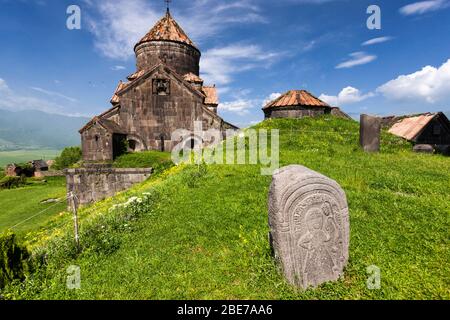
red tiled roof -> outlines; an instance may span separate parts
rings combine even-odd
[[[145,70],[138,71],[134,73],[133,74],[128,76],[127,79],[130,81],[132,81],[142,76],[147,70],[143,69]]]
[[[408,140],[413,140],[428,124],[437,114],[430,113],[424,114],[416,116],[410,117],[405,118],[393,125],[389,131],[390,133]]]
[[[120,81],[111,99],[111,102],[113,105],[119,103],[120,101],[119,96],[116,94],[120,91],[126,87],[129,83],[124,83],[121,81]]]
[[[188,82],[198,83],[202,83],[205,81],[198,76],[192,73],[188,73],[183,76],[183,79]]]
[[[178,24],[172,17],[168,11],[164,17],[156,23],[156,25],[136,44],[135,48],[139,45],[146,42],[157,41],[171,41],[183,43],[192,46],[198,50],[194,43],[190,39]]]
[[[304,106],[325,107],[330,107],[329,105],[321,100],[314,96],[310,93],[304,90],[290,90],[278,98],[271,102],[266,105],[263,109],[266,109],[278,107],[299,106]]]
[[[205,100],[205,104],[212,105],[217,105],[219,104],[219,100],[217,92],[217,88],[215,86],[213,87],[204,86],[202,89],[202,90],[206,97]]]

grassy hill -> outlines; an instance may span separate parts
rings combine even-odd
[[[28,185],[20,188],[8,190],[0,190],[0,233],[20,223],[14,230],[17,233],[21,234],[36,230],[46,225],[48,221],[55,217],[60,213],[65,211],[67,207],[66,203],[63,201],[59,203],[42,203],[46,200],[51,199],[64,199],[66,192],[65,177],[48,177],[46,183],[38,181],[29,180]],[[45,210],[43,214],[36,215]]]
[[[72,117],[50,114],[44,112],[32,110],[13,112],[0,109],[0,151],[21,150],[52,149],[60,150],[66,147],[80,144],[80,139],[78,131],[89,119],[81,117]]]
[[[450,206],[450,159],[440,156],[413,154],[409,144],[388,134],[383,134],[382,153],[365,155],[358,146],[358,123],[326,117],[319,119],[285,120],[266,121],[257,127],[281,129],[281,165],[301,164],[328,176],[340,183],[348,197],[351,225],[350,260],[343,279],[336,283],[328,283],[316,290],[298,291],[287,284],[274,263],[268,241],[267,196],[271,177],[261,175],[259,166],[242,165],[177,166],[127,191],[80,211],[82,253],[77,255],[73,247],[71,215],[60,216],[57,222],[66,227],[44,231],[29,237],[29,243],[37,254],[47,254],[47,267],[33,274],[24,285],[17,285],[7,288],[4,293],[8,298],[57,299],[417,299],[450,299],[450,255],[448,238]],[[81,290],[66,289],[66,268],[71,265],[81,266]],[[372,265],[379,266],[382,278],[381,290],[368,290],[366,268]]]

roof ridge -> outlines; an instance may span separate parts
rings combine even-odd
[[[175,19],[171,15],[168,11],[147,33],[134,47],[135,51],[140,44],[147,42],[156,41],[168,41],[181,43],[186,44],[190,46],[199,51],[199,50],[194,43],[188,36]]]

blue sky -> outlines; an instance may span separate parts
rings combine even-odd
[[[362,0],[232,0],[226,1],[204,0],[181,1],[173,0],[171,10],[173,16],[202,51],[201,74],[207,84],[215,84],[219,89],[221,104],[218,111],[225,119],[242,127],[263,119],[261,108],[264,102],[290,89],[305,89],[352,114],[368,113],[381,115],[450,110],[450,0],[411,1],[405,0],[366,1]],[[37,109],[52,113],[92,116],[110,108],[109,100],[118,82],[135,71],[133,46],[165,12],[164,0],[0,0],[0,108],[12,110]],[[81,30],[68,30],[66,9],[73,3],[81,8]],[[366,23],[370,15],[366,13],[368,5],[377,4],[381,9],[381,30],[368,30]]]

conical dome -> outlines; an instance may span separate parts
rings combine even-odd
[[[154,27],[137,43],[135,47],[137,71],[148,70],[162,62],[173,69],[181,76],[191,73],[198,76],[199,74],[199,64],[201,55],[200,51],[172,17],[168,10],[164,17],[158,21]]]
[[[154,27],[136,44],[135,48],[141,44],[146,42],[157,41],[171,41],[186,44],[198,49],[190,38],[186,34],[183,30],[178,24],[172,17],[169,11],[167,11],[166,15],[158,21]]]

